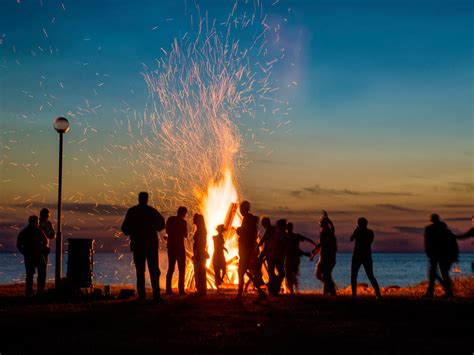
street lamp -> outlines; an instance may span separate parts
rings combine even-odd
[[[62,169],[63,147],[63,134],[69,132],[69,122],[66,118],[62,117],[58,117],[54,122],[54,126],[55,130],[59,133],[59,160],[58,183],[58,203],[57,234],[56,241],[55,274],[55,287],[58,289],[61,281],[62,267],[62,225],[61,221],[62,203]]]

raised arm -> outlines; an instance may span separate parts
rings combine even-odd
[[[304,242],[305,241],[310,243],[314,245],[314,247],[317,247],[317,243],[310,238],[302,235],[300,234],[298,234],[298,235],[300,239],[300,241]]]

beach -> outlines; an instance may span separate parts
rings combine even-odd
[[[197,297],[191,294],[183,297],[173,296],[165,298],[166,304],[145,303],[140,305],[133,298],[122,300],[78,300],[67,302],[24,298],[21,285],[0,285],[0,354],[59,353],[79,354],[90,353],[106,354],[175,353],[248,353],[255,354],[346,353],[383,354],[448,353],[473,353],[472,322],[474,318],[473,277],[456,281],[455,290],[456,298],[443,299],[439,288],[434,299],[423,299],[424,284],[402,289],[384,290],[384,298],[378,301],[369,292],[353,300],[343,288],[338,297],[323,297],[320,293],[310,292],[294,296],[284,295],[257,302],[256,294],[251,291],[239,302],[234,300],[236,290],[232,287],[210,292],[206,297]],[[123,286],[112,286],[112,294],[116,295]]]

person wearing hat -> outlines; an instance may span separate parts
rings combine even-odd
[[[225,257],[224,252],[228,252],[225,246],[224,232],[227,230],[223,224],[217,225],[216,231],[219,233],[213,237],[214,251],[212,259],[215,277],[215,283],[218,287],[223,281],[226,274],[226,261]]]

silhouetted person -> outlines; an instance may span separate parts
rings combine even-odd
[[[137,285],[137,291],[139,300],[146,300],[145,277],[145,273],[146,263],[148,265],[154,300],[161,302],[159,280],[160,274],[158,256],[158,252],[159,242],[157,233],[165,228],[165,221],[161,214],[154,208],[148,205],[148,193],[144,192],[140,192],[138,196],[138,205],[132,207],[128,210],[121,228],[122,231],[125,235],[130,236],[130,247],[133,254],[136,269]]]
[[[219,233],[213,237],[214,250],[212,259],[215,277],[216,286],[219,286],[223,281],[226,274],[226,261],[224,253],[228,251],[225,247],[225,241],[223,233],[227,230],[223,224],[222,224],[217,226],[216,231]]]
[[[239,237],[238,243],[239,251],[239,258],[238,275],[239,281],[237,299],[242,297],[244,285],[244,275],[247,274],[259,293],[259,297],[264,297],[265,295],[261,289],[261,285],[255,276],[255,272],[251,268],[252,263],[256,266],[257,254],[257,244],[258,224],[259,218],[250,213],[250,203],[247,201],[243,201],[240,205],[239,209],[242,216],[243,217],[241,226],[236,230]]]
[[[255,266],[255,276],[258,283],[263,285],[264,283],[263,281],[262,268],[264,264],[267,260],[269,249],[270,239],[274,237],[275,233],[275,229],[272,225],[270,219],[267,217],[262,217],[261,224],[265,231],[263,235],[260,239],[257,246],[257,254],[262,246],[263,248],[259,254]],[[267,271],[268,269],[268,263],[267,265]]]
[[[274,235],[269,239],[268,244],[267,260],[269,280],[267,285],[270,293],[275,296],[279,294],[282,282],[285,277],[285,260],[288,240],[288,236],[286,232],[287,227],[286,220],[281,219],[276,222],[276,229]]]
[[[363,266],[367,275],[367,276],[373,287],[377,298],[381,297],[380,289],[373,272],[373,265],[371,245],[374,239],[374,232],[370,229],[367,228],[368,222],[366,218],[362,217],[358,219],[358,226],[354,231],[350,238],[350,242],[355,241],[355,244],[352,257],[351,270],[351,281],[352,295],[354,298],[357,294],[357,278],[360,267]]]
[[[203,215],[196,213],[193,217],[193,223],[196,227],[193,239],[194,239],[193,246],[193,256],[194,270],[195,282],[198,295],[206,295],[207,291],[207,282],[206,261],[209,257],[209,256],[206,250],[207,244],[207,231]]]
[[[323,282],[323,294],[334,296],[336,295],[336,287],[332,277],[332,272],[336,264],[337,241],[336,239],[334,226],[332,222],[324,210],[320,222],[320,240],[318,244],[318,248],[320,251],[319,261],[316,270],[316,277]]]
[[[287,223],[288,240],[288,244],[286,253],[285,266],[286,279],[287,285],[290,291],[290,294],[294,294],[295,290],[297,290],[298,284],[298,275],[299,271],[300,259],[302,255],[310,256],[310,253],[306,253],[301,250],[299,246],[301,242],[308,242],[314,245],[315,249],[317,244],[311,239],[300,234],[293,232],[293,223]]]
[[[275,228],[271,224],[271,220],[267,217],[263,217],[261,221],[261,224],[265,231],[258,244],[258,248],[262,247],[263,245],[263,249],[259,256],[259,259],[265,260],[267,256],[269,248],[270,242],[269,244],[270,239],[274,236],[275,232]]]
[[[166,294],[171,295],[172,293],[172,279],[176,262],[178,265],[179,276],[178,283],[179,295],[185,295],[185,291],[184,287],[186,267],[186,254],[184,240],[187,236],[187,223],[185,219],[187,212],[187,208],[183,206],[180,206],[177,211],[177,215],[169,217],[166,223],[167,242],[168,262],[168,269],[166,277]]]
[[[43,232],[46,236],[48,241],[47,245],[45,249],[45,261],[47,265],[48,260],[48,256],[50,252],[50,240],[54,240],[56,235],[54,228],[50,220],[49,221],[50,213],[49,209],[45,208],[43,208],[40,212],[39,223],[39,227]]]
[[[438,277],[437,269],[439,267],[441,275],[440,281],[445,291],[445,296],[449,297],[453,295],[449,273],[451,267],[454,262],[458,260],[458,253],[459,251],[455,235],[450,231],[445,223],[441,221],[439,215],[435,214],[432,214],[430,219],[432,223],[425,228],[424,238],[426,255],[429,259],[429,282],[425,297],[433,297],[435,281]]]
[[[17,240],[17,248],[24,257],[24,261],[26,272],[25,294],[28,297],[33,295],[33,280],[36,268],[38,270],[37,287],[37,293],[40,294],[44,291],[46,279],[46,271],[45,248],[47,248],[48,241],[46,236],[39,227],[39,220],[37,216],[34,215],[29,217],[28,222],[28,226],[19,233]]]

